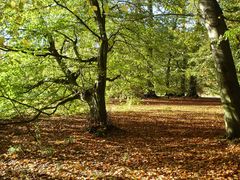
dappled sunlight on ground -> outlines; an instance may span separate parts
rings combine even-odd
[[[219,101],[215,100],[181,100],[177,99],[173,100],[165,100],[157,99],[153,100],[146,100],[137,105],[126,105],[111,104],[108,106],[109,112],[109,116],[115,125],[121,129],[114,132],[105,137],[97,137],[90,134],[85,131],[85,125],[86,121],[84,117],[55,117],[47,119],[43,119],[37,128],[40,137],[38,144],[28,132],[30,128],[33,134],[36,129],[32,126],[27,128],[23,126],[19,127],[14,126],[0,127],[1,144],[0,175],[2,179],[10,177],[37,179],[92,179],[96,178],[103,179],[111,178],[122,179],[150,179],[191,178],[200,179],[213,178],[224,179],[230,177],[237,179],[240,178],[240,146],[229,142],[221,138],[224,133],[224,126],[222,110]]]

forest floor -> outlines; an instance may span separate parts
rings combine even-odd
[[[240,179],[240,144],[237,142],[231,142],[223,139],[224,131],[223,113],[220,103],[217,99],[147,99],[143,100],[137,105],[112,103],[108,105],[109,116],[115,125],[121,129],[114,132],[105,137],[97,137],[86,132],[85,129],[86,118],[83,116],[60,117],[44,118],[37,125],[21,126],[8,126],[0,127],[0,179],[167,179]],[[29,132],[29,129],[39,141],[37,142]]]

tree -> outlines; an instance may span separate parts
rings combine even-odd
[[[111,123],[107,117],[105,98],[106,80],[112,81],[116,78],[107,78],[107,57],[113,46],[117,32],[112,31],[112,34],[106,27],[107,22],[106,17],[109,11],[109,3],[103,1],[93,0],[81,2],[73,1],[69,2],[57,0],[47,0],[45,1],[28,1],[10,2],[5,4],[5,16],[2,22],[2,31],[1,50],[5,52],[5,64],[13,58],[15,64],[14,68],[19,70],[24,67],[22,64],[26,63],[33,69],[28,69],[27,72],[31,72],[30,76],[32,80],[22,82],[20,90],[12,89],[13,93],[6,95],[2,94],[2,98],[20,105],[25,106],[31,109],[31,113],[38,113],[34,118],[35,119],[41,114],[52,115],[59,107],[75,100],[85,100],[89,106],[90,112],[89,125],[91,130],[95,130],[99,128],[108,128]],[[15,65],[16,56],[23,56],[18,61],[21,67]],[[40,63],[33,64],[35,59],[41,61],[44,66],[40,69]],[[18,77],[22,78],[25,72],[19,71]],[[30,96],[35,97],[34,101],[28,100]],[[20,84],[20,80],[16,80],[15,84]],[[39,101],[41,97],[48,100],[43,100]],[[19,23],[14,23],[17,19]],[[28,59],[34,59],[29,62]],[[22,103],[24,101],[30,104]],[[7,16],[8,13],[13,15]],[[112,44],[109,44],[110,39]],[[83,48],[82,44],[86,45]]]
[[[99,4],[97,0],[90,0],[91,5],[97,9],[94,9],[94,10],[99,30],[100,35],[99,38],[100,43],[100,47],[97,60],[97,68],[98,66],[97,75],[97,80],[95,84],[95,86],[93,90],[87,90],[85,93],[84,98],[87,102],[89,104],[90,110],[90,117],[92,121],[91,124],[92,128],[98,128],[98,126],[103,126],[104,128],[108,127],[107,115],[106,108],[105,98],[105,94],[107,75],[107,57],[109,49],[108,43],[108,39],[106,29],[106,13],[104,8],[101,9]],[[103,1],[101,7],[105,7]]]
[[[229,41],[224,35],[227,30],[227,27],[225,22],[223,13],[217,1],[215,0],[199,0],[199,6],[205,23],[206,29],[207,27],[209,37],[211,41],[211,47],[213,56],[215,60],[216,68],[220,90],[221,100],[223,105],[224,111],[224,117],[227,136],[229,139],[240,137],[240,89],[236,73],[236,71],[230,46]]]
[[[197,98],[198,97],[197,88],[197,77],[192,75],[190,77],[189,84],[189,88],[187,96],[190,97]]]

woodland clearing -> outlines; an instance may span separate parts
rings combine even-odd
[[[96,179],[212,179],[240,179],[240,147],[237,141],[232,142],[228,141],[223,138],[224,132],[223,110],[218,99],[201,98],[199,99],[176,99],[147,99],[143,100],[138,104],[126,104],[112,103],[108,104],[109,117],[115,125],[119,128],[103,137],[98,137],[87,132],[85,126],[87,118],[83,115],[67,117],[68,116],[57,116],[49,118],[42,118],[38,125],[20,126],[4,126],[0,127],[0,179]],[[36,135],[39,140],[38,142],[30,135],[29,130]]]

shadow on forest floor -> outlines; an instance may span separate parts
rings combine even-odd
[[[138,105],[133,105],[127,110],[123,110],[121,105],[112,104],[109,106],[114,106],[110,111],[109,116],[115,125],[122,129],[104,138],[96,137],[86,132],[84,125],[86,121],[84,117],[72,116],[74,117],[54,117],[42,120],[37,127],[29,127],[33,132],[36,131],[35,135],[41,136],[38,143],[34,139],[28,132],[28,129],[24,126],[10,126],[0,127],[0,150],[1,154],[0,165],[0,178],[7,178],[11,177],[37,179],[92,179],[96,178],[103,179],[138,179],[143,178],[147,179],[192,178],[198,179],[215,178],[223,179],[229,177],[236,178],[240,178],[240,146],[236,144],[230,143],[220,138],[224,133],[224,128],[223,117],[218,101],[213,100],[211,101],[202,100],[184,102],[180,99],[170,100],[153,99],[155,100],[144,100],[142,104]]]

